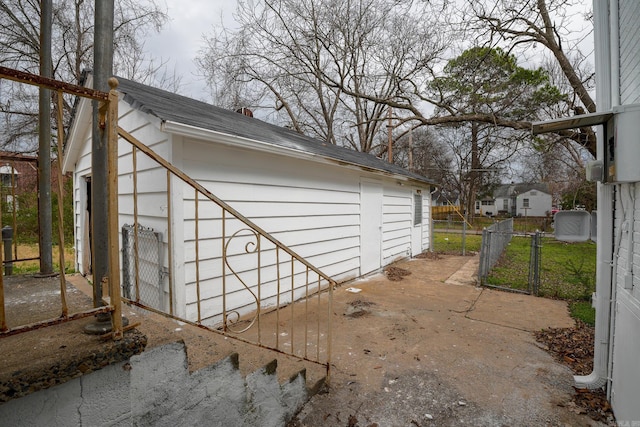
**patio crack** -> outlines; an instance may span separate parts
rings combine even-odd
[[[480,298],[484,292],[485,288],[481,288],[480,292],[467,309],[463,310],[452,310],[454,309],[449,310],[449,311],[460,314],[465,314],[465,317],[469,318],[468,315],[470,312],[474,310],[477,303]]]
[[[519,327],[507,325],[499,323],[481,319],[471,317],[470,314],[474,310],[477,303],[482,296],[486,288],[482,288],[480,292],[471,304],[466,310],[448,310],[452,312],[459,314],[464,314],[464,318],[478,322],[480,322],[492,325],[521,331],[526,332],[532,332],[531,330]]]

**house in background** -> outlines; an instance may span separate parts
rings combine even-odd
[[[431,199],[432,181],[370,155],[319,141],[251,117],[121,78],[119,86],[119,125],[166,160],[336,281],[352,279],[375,271],[396,260],[421,253],[431,246]],[[210,229],[201,230],[200,246],[206,257],[195,271],[198,242],[194,244],[194,191],[174,182],[168,183],[166,172],[139,155],[137,180],[138,218],[151,239],[157,239],[158,254],[154,256],[159,279],[160,298],[147,304],[166,310],[169,303],[178,316],[193,320],[197,280],[217,283],[221,275],[220,238],[210,235],[220,224],[220,210],[208,210]],[[77,271],[90,273],[89,203],[91,180],[91,102],[82,99],[77,106],[65,151],[64,170],[73,172],[76,263]],[[131,146],[122,139],[119,144],[119,224],[121,228],[134,222],[134,199]],[[171,303],[165,291],[169,275],[175,294]],[[220,291],[206,296],[219,307]],[[238,268],[250,274],[254,267],[248,264]],[[170,210],[172,226],[169,231],[166,218]],[[216,309],[210,309],[206,316],[214,318]]]
[[[33,194],[36,201],[38,188],[38,162],[37,157],[6,152],[0,152],[0,193],[5,209],[11,211],[14,205],[14,199],[25,194]],[[52,185],[57,184],[57,175],[52,181]],[[19,208],[19,204],[15,203],[16,210]]]
[[[478,199],[475,206],[476,214],[488,216],[498,215],[536,217],[543,217],[549,215],[552,210],[552,197],[547,184],[542,183],[524,184],[515,184],[504,184],[497,187],[492,194]]]
[[[633,0],[604,1],[598,0],[593,2],[597,112],[553,121],[533,124],[534,133],[554,132],[597,125],[597,160],[587,167],[587,178],[598,182],[596,291],[593,296],[593,305],[596,309],[593,372],[588,375],[575,377],[576,387],[593,389],[606,388],[618,425],[633,425],[640,421],[640,281],[640,245],[638,241],[638,220],[640,216],[640,167],[640,40],[640,2]]]

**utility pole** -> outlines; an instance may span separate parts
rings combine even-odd
[[[102,306],[102,280],[108,276],[109,256],[108,247],[108,221],[107,204],[108,198],[107,189],[108,159],[106,126],[99,124],[99,101],[93,101],[92,152],[92,177],[91,194],[92,236],[92,264],[94,284],[94,307]],[[113,38],[114,0],[95,0],[94,64],[93,75],[93,89],[109,92],[108,79],[112,76],[113,64]]]
[[[413,145],[412,128],[410,128],[409,131],[409,171],[412,172],[413,170]]]
[[[392,121],[392,107],[388,105],[388,122],[387,126],[388,134],[388,161],[389,163],[393,163],[393,155],[392,146],[393,142],[392,137],[392,128],[393,130]]]
[[[38,206],[40,270],[39,275],[48,276],[53,274],[52,253],[52,214],[51,191],[51,156],[50,152],[51,142],[51,90],[43,88],[39,88],[39,141],[38,164]],[[41,0],[40,30],[40,76],[52,78],[52,56],[51,49],[52,27],[52,0]]]

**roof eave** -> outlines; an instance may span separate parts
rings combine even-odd
[[[260,151],[266,153],[277,154],[293,158],[307,160],[325,164],[339,165],[345,167],[355,170],[362,170],[380,174],[381,173],[391,178],[399,180],[403,182],[411,182],[423,186],[435,186],[435,183],[428,181],[422,181],[405,175],[397,174],[374,167],[369,167],[348,161],[315,154],[266,142],[202,128],[173,121],[163,121],[161,125],[161,130],[170,133],[206,140],[212,140],[225,145]]]

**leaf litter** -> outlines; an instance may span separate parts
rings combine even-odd
[[[593,358],[594,328],[578,320],[574,328],[549,328],[534,333],[536,340],[545,345],[546,350],[550,353],[559,361],[569,366],[575,375],[587,375],[591,373],[593,368]],[[616,425],[612,409],[606,397],[606,393],[601,389],[592,390],[575,388],[576,392],[572,400],[567,406],[576,413],[583,413],[595,420],[610,425]]]

